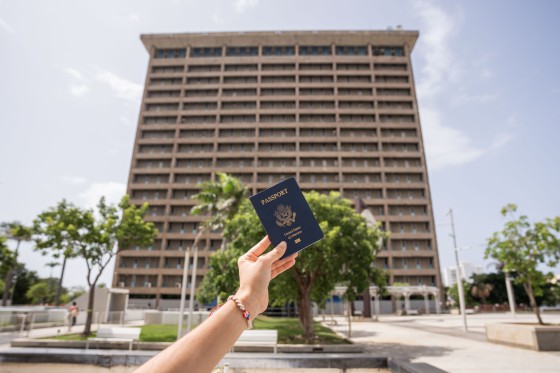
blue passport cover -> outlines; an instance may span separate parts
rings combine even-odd
[[[324,235],[295,179],[292,177],[250,197],[250,200],[274,247],[284,240],[287,244],[287,249],[282,259],[305,248],[322,239]]]

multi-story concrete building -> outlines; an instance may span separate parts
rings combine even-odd
[[[184,252],[193,242],[201,218],[189,214],[198,183],[212,179],[217,170],[238,176],[255,193],[287,177],[295,176],[303,190],[338,191],[350,199],[361,199],[392,236],[378,256],[375,263],[389,272],[391,282],[440,286],[441,281],[430,192],[410,55],[419,34],[414,31],[389,31],[253,32],[141,35],[150,57],[127,190],[134,203],[149,202],[149,218],[161,232],[153,247],[120,251],[116,262],[113,285],[130,289],[131,298],[147,298],[161,306],[179,298]],[[205,236],[198,261],[198,285],[205,273],[209,256],[221,245],[221,234],[212,233]]]

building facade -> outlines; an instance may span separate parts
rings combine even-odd
[[[361,199],[392,237],[376,258],[376,265],[389,271],[390,283],[404,282],[414,285],[441,286],[440,272],[429,184],[410,55],[418,35],[417,31],[394,31],[270,32],[141,35],[141,39],[150,56],[128,184],[132,203],[148,202],[150,206],[147,219],[155,223],[160,232],[154,246],[146,248],[136,247],[118,253],[112,286],[130,289],[130,299],[150,299],[162,308],[179,299],[185,248],[192,246],[201,218],[189,214],[198,183],[213,179],[216,171],[231,173],[243,181],[253,194],[293,175],[303,190],[335,191],[352,200]],[[209,233],[203,240],[197,264],[198,285],[205,274],[209,256],[221,246],[221,233]]]
[[[475,274],[479,274],[483,273],[483,267],[481,266],[466,262],[460,262],[459,266],[461,279],[464,281],[470,282],[472,281],[471,277]],[[457,266],[453,266],[449,267],[446,267],[444,273],[444,285],[447,287],[451,287],[457,284]]]

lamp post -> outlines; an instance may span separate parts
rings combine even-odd
[[[510,275],[510,271],[506,271],[505,273],[506,287],[508,297],[508,301],[513,319],[517,318],[516,317],[515,304],[515,297],[511,283],[513,280]]]
[[[448,214],[450,217],[452,232],[452,234],[455,256],[457,270],[456,271],[457,283],[459,299],[460,306],[460,310],[463,320],[463,328],[466,333],[468,331],[465,308],[464,292],[461,274],[460,271],[460,266],[458,252],[458,248],[456,240],[456,236],[454,224],[452,208],[451,210],[450,208]]]
[[[181,294],[180,305],[178,325],[177,340],[178,340],[182,337],[183,321],[183,316],[185,305],[185,300],[187,284],[188,276],[188,269],[190,256],[190,252],[191,248],[189,246],[185,252],[185,256],[183,270],[183,275],[181,289]],[[192,297],[192,293],[190,296]]]

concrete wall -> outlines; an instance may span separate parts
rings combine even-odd
[[[144,312],[144,320],[145,324],[178,324],[180,312],[150,310]],[[201,323],[208,318],[210,312],[204,311],[199,312],[193,312],[193,317],[192,319],[193,325],[197,325]],[[187,322],[188,314],[186,311],[183,316],[185,324]]]

